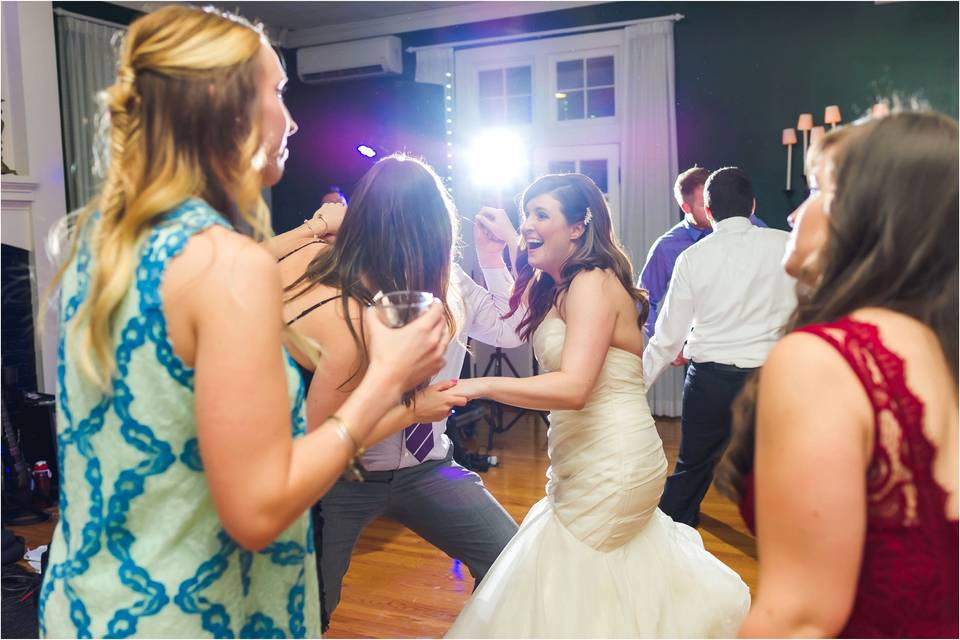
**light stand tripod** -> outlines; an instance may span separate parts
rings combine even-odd
[[[523,409],[506,424],[503,420],[503,405],[498,402],[493,402],[490,408],[490,412],[484,418],[491,429],[487,434],[487,450],[493,449],[493,435],[499,433],[505,433],[514,427],[517,421],[528,413],[532,413],[540,419],[546,427],[550,426],[545,412],[528,409]],[[487,377],[492,367],[495,378],[503,375],[503,367],[505,363],[515,379],[521,377],[516,368],[501,348],[497,346],[490,355],[490,359],[487,363],[487,367],[483,371],[483,377]],[[533,359],[533,374],[537,376],[538,368],[536,358]]]
[[[549,424],[545,412],[536,410],[520,409],[518,414],[505,424],[503,415],[504,405],[494,402],[491,407],[491,411],[484,417],[489,426],[487,450],[493,449],[494,434],[507,432],[515,425],[518,420],[528,413],[532,413],[549,428]],[[501,377],[503,370],[503,363],[507,366],[514,377],[521,377],[516,369],[502,348],[496,347],[491,355],[481,377],[487,377],[492,368],[494,377]],[[533,360],[533,374],[537,375],[539,368],[534,357]]]

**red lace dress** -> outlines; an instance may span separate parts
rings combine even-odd
[[[958,548],[960,541],[958,522],[945,518],[946,493],[931,475],[935,449],[922,431],[924,406],[906,385],[903,360],[882,344],[876,326],[846,318],[834,322],[797,329],[823,339],[843,356],[863,384],[875,412],[873,453],[867,471],[867,525],[862,564],[852,613],[839,637],[877,637],[900,638],[922,637],[957,638],[960,601],[958,593]],[[749,528],[754,531],[754,504],[753,477],[747,479],[740,510]]]

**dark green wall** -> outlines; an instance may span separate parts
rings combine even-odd
[[[957,2],[864,2],[615,2],[493,21],[401,34],[404,47],[611,22],[679,13],[686,17],[675,24],[676,86],[679,162],[682,169],[695,163],[710,168],[736,164],[753,175],[760,214],[771,225],[786,228],[785,217],[804,197],[799,147],[794,150],[793,194],[784,194],[785,149],[780,144],[781,129],[795,126],[798,113],[811,112],[820,124],[826,104],[839,104],[846,121],[865,112],[877,97],[894,94],[925,99],[935,108],[956,118],[958,114],[958,6]],[[366,117],[371,129],[388,124],[399,130],[395,137],[413,136],[425,152],[443,143],[441,128],[428,126],[412,107],[392,109],[419,100],[416,111],[434,108],[440,100],[413,83],[414,55],[406,54],[404,78],[381,79],[305,87],[292,78],[289,100],[301,125],[300,144],[291,138],[291,146],[304,146],[291,154],[287,176],[275,190],[275,227],[280,231],[300,221],[301,212],[310,210],[317,185],[337,184],[349,190],[367,165],[342,156],[353,151],[325,148],[344,128],[331,104],[342,105],[353,125],[362,128]],[[61,3],[68,8],[123,22],[125,9],[101,1]],[[381,92],[380,112],[369,117],[348,106],[352,98],[358,106]],[[438,139],[426,141],[435,131]]]
[[[676,86],[679,161],[681,169],[696,164],[710,168],[737,164],[753,176],[760,215],[773,225],[786,229],[785,217],[803,198],[799,147],[795,148],[793,195],[784,194],[786,152],[780,143],[781,129],[795,126],[798,113],[811,112],[819,125],[825,105],[838,104],[846,121],[863,114],[878,97],[896,93],[924,98],[935,108],[956,118],[958,113],[958,3],[948,2],[900,2],[877,4],[870,2],[618,2],[504,20],[406,34],[402,37],[406,46],[681,13],[686,18],[675,24]]]

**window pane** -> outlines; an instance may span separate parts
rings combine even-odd
[[[602,117],[606,117],[615,115],[615,98],[614,89],[612,87],[600,89],[590,89],[587,93],[587,117],[591,118]]]
[[[503,76],[503,72],[500,68],[496,70],[482,71],[479,72],[479,95],[482,99],[504,95]]]
[[[557,62],[557,87],[558,91],[581,88],[584,86],[583,69],[583,60],[572,60]]]
[[[600,160],[584,160],[580,162],[580,172],[589,177],[596,183],[598,187],[604,194],[608,194],[608,187],[607,162],[604,158]]]
[[[520,96],[518,97],[508,97],[506,103],[506,121],[510,124],[523,124],[532,122],[532,96]]]
[[[575,161],[552,161],[548,163],[548,172],[552,174],[576,173]]]
[[[502,98],[494,98],[492,99],[483,99],[479,100],[479,114],[481,122],[486,125],[491,125],[502,124],[504,121],[504,102]]]
[[[506,95],[530,95],[532,91],[531,70],[531,66],[524,66],[506,69]]]
[[[558,116],[558,120],[565,120],[580,119],[584,118],[584,91],[571,91],[564,93],[558,92],[557,96]]]
[[[613,56],[591,58],[586,60],[587,80],[587,86],[607,86],[615,84],[614,77],[614,60]]]

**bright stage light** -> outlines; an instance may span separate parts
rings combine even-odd
[[[519,177],[526,179],[529,167],[528,148],[522,139],[509,130],[487,130],[476,138],[466,154],[468,164],[473,181],[478,185],[497,187],[507,185]]]
[[[362,155],[368,158],[372,158],[376,156],[377,152],[372,148],[366,145],[361,144],[356,147],[357,151]]]

